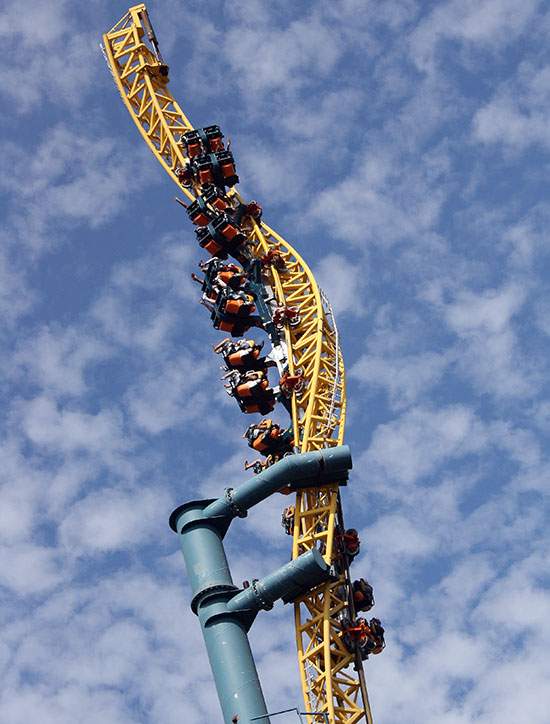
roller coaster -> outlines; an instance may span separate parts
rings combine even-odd
[[[279,404],[288,411],[290,420],[287,429],[267,417],[249,425],[243,436],[259,458],[244,466],[253,470],[257,484],[268,486],[271,492],[295,493],[295,501],[284,509],[282,521],[285,532],[292,536],[292,561],[320,572],[282,600],[293,601],[298,660],[308,723],[353,724],[364,719],[373,724],[362,661],[384,649],[384,631],[378,619],[357,618],[357,614],[373,607],[372,587],[363,579],[352,581],[349,567],[361,547],[355,529],[345,529],[339,487],[346,483],[349,464],[337,466],[337,453],[342,452],[346,411],[345,374],[338,331],[331,306],[302,257],[262,219],[262,209],[256,201],[244,202],[235,188],[238,178],[234,156],[218,126],[193,127],[168,89],[169,69],[163,59],[144,4],[132,8],[103,38],[102,51],[125,105],[150,149],[187,200],[176,198],[193,224],[199,245],[209,256],[193,279],[202,287],[200,301],[208,310],[214,327],[227,335],[212,347],[223,358],[225,387],[244,413],[267,415]],[[200,512],[188,523],[189,506],[178,507],[171,521],[178,533],[198,528],[196,516],[214,515],[220,540],[229,525],[219,523],[220,515],[243,517],[249,504],[244,485],[235,491],[229,487],[220,501],[201,501]],[[224,607],[235,591],[228,576],[225,583],[209,581],[208,594],[226,595]],[[254,592],[238,591],[235,599],[256,595],[265,609],[269,581],[263,587],[253,581]],[[241,712],[230,716],[224,711],[225,722],[269,721],[265,713],[248,719]],[[268,338],[261,343],[244,337],[252,329],[262,330]],[[302,472],[296,484],[296,465],[311,466],[314,459],[319,473]],[[201,605],[198,593],[191,604],[196,613]],[[295,465],[289,478],[279,471]],[[219,546],[210,555],[224,555]],[[277,384],[269,382],[276,369]]]

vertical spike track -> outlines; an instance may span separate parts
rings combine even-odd
[[[295,444],[302,453],[343,444],[346,404],[345,372],[337,332],[330,309],[306,263],[290,245],[266,224],[250,221],[245,229],[249,241],[254,242],[252,253],[256,258],[272,250],[279,252],[284,261],[284,271],[269,267],[268,276],[278,304],[297,307],[301,318],[297,328],[285,327],[286,342],[289,353],[289,374],[299,372],[305,380],[301,394],[292,396],[292,413]],[[308,712],[327,712],[330,724],[354,724],[364,719],[371,724],[368,702],[362,700],[362,666],[343,644],[338,614],[349,604],[338,594],[347,580],[344,572],[338,580],[321,585],[295,602],[295,621],[298,655],[305,706]],[[148,25],[145,4],[131,8],[115,27],[103,36],[103,51],[121,96],[141,134],[165,170],[192,201],[199,189],[182,189],[174,172],[177,167],[185,165],[186,156],[178,143],[180,135],[193,127],[167,88],[168,78],[159,57],[144,42]],[[314,547],[318,549],[329,564],[340,563],[339,570],[347,569],[335,544],[335,527],[342,524],[338,483],[336,483],[319,489],[305,489],[298,492],[296,498],[292,558]],[[308,724],[324,721],[324,717],[309,714]],[[241,199],[234,190],[229,194]]]

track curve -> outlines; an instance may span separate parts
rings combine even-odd
[[[326,720],[316,713],[327,713],[330,724],[354,724],[365,718],[370,724],[371,718],[361,659],[349,651],[342,640],[343,616],[355,617],[348,561],[340,541],[344,528],[338,483],[329,486],[298,491],[295,504],[292,558],[315,546],[338,573],[337,580],[321,585],[295,602],[295,621],[298,656],[304,699],[310,724]],[[306,452],[343,444],[346,407],[345,373],[338,333],[329,303],[319,288],[309,267],[296,250],[266,224],[250,219],[243,224],[253,257],[258,258],[277,251],[284,263],[265,268],[277,304],[297,308],[301,321],[298,327],[284,326],[289,374],[301,373],[304,381],[302,391],[290,397],[295,451]],[[142,136],[165,170],[192,202],[201,192],[197,184],[183,189],[175,172],[186,164],[187,157],[177,138],[193,127],[168,89],[168,68],[163,62],[144,4],[133,7],[103,38],[103,52],[122,99]],[[233,188],[227,195],[243,202]]]

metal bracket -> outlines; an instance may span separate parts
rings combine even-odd
[[[240,518],[244,518],[248,516],[248,511],[244,508],[239,505],[234,499],[233,492],[235,488],[229,487],[224,489],[224,498],[228,503],[230,511],[236,516]]]
[[[263,598],[260,590],[257,584],[259,579],[252,579],[251,583],[251,587],[252,587],[255,593],[260,604],[260,607],[264,610],[272,610],[274,603],[270,602]]]
[[[301,723],[303,723],[302,715],[310,717],[317,716],[323,717],[325,724],[329,724],[328,712],[299,712],[298,708],[294,707],[289,709],[279,711],[251,718],[250,721],[258,721],[273,716],[294,711],[299,718]]]

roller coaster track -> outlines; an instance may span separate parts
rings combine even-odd
[[[338,483],[321,488],[299,490],[296,497],[292,554],[293,558],[313,547],[319,549],[326,561],[341,571],[339,579],[319,586],[295,603],[295,622],[299,664],[304,700],[310,724],[326,720],[316,712],[327,713],[330,724],[354,724],[364,719],[372,723],[361,660],[347,649],[342,640],[341,612],[346,609],[354,616],[353,598],[342,597],[342,590],[350,590],[349,570],[345,556],[337,542],[337,532],[344,529]],[[331,309],[304,260],[289,244],[267,225],[248,218],[244,227],[255,258],[273,250],[279,252],[284,261],[284,269],[268,268],[269,281],[278,304],[297,307],[302,321],[296,328],[285,326],[289,371],[291,375],[297,371],[305,378],[301,395],[292,394],[292,414],[295,451],[306,452],[343,444],[346,404],[345,375],[338,334]],[[198,187],[182,188],[175,172],[176,168],[185,166],[186,156],[178,137],[193,127],[167,88],[169,71],[161,56],[143,3],[134,7],[104,36],[102,50],[124,103],[150,149],[180,189],[193,201],[200,192]],[[229,194],[240,198],[233,189]]]

